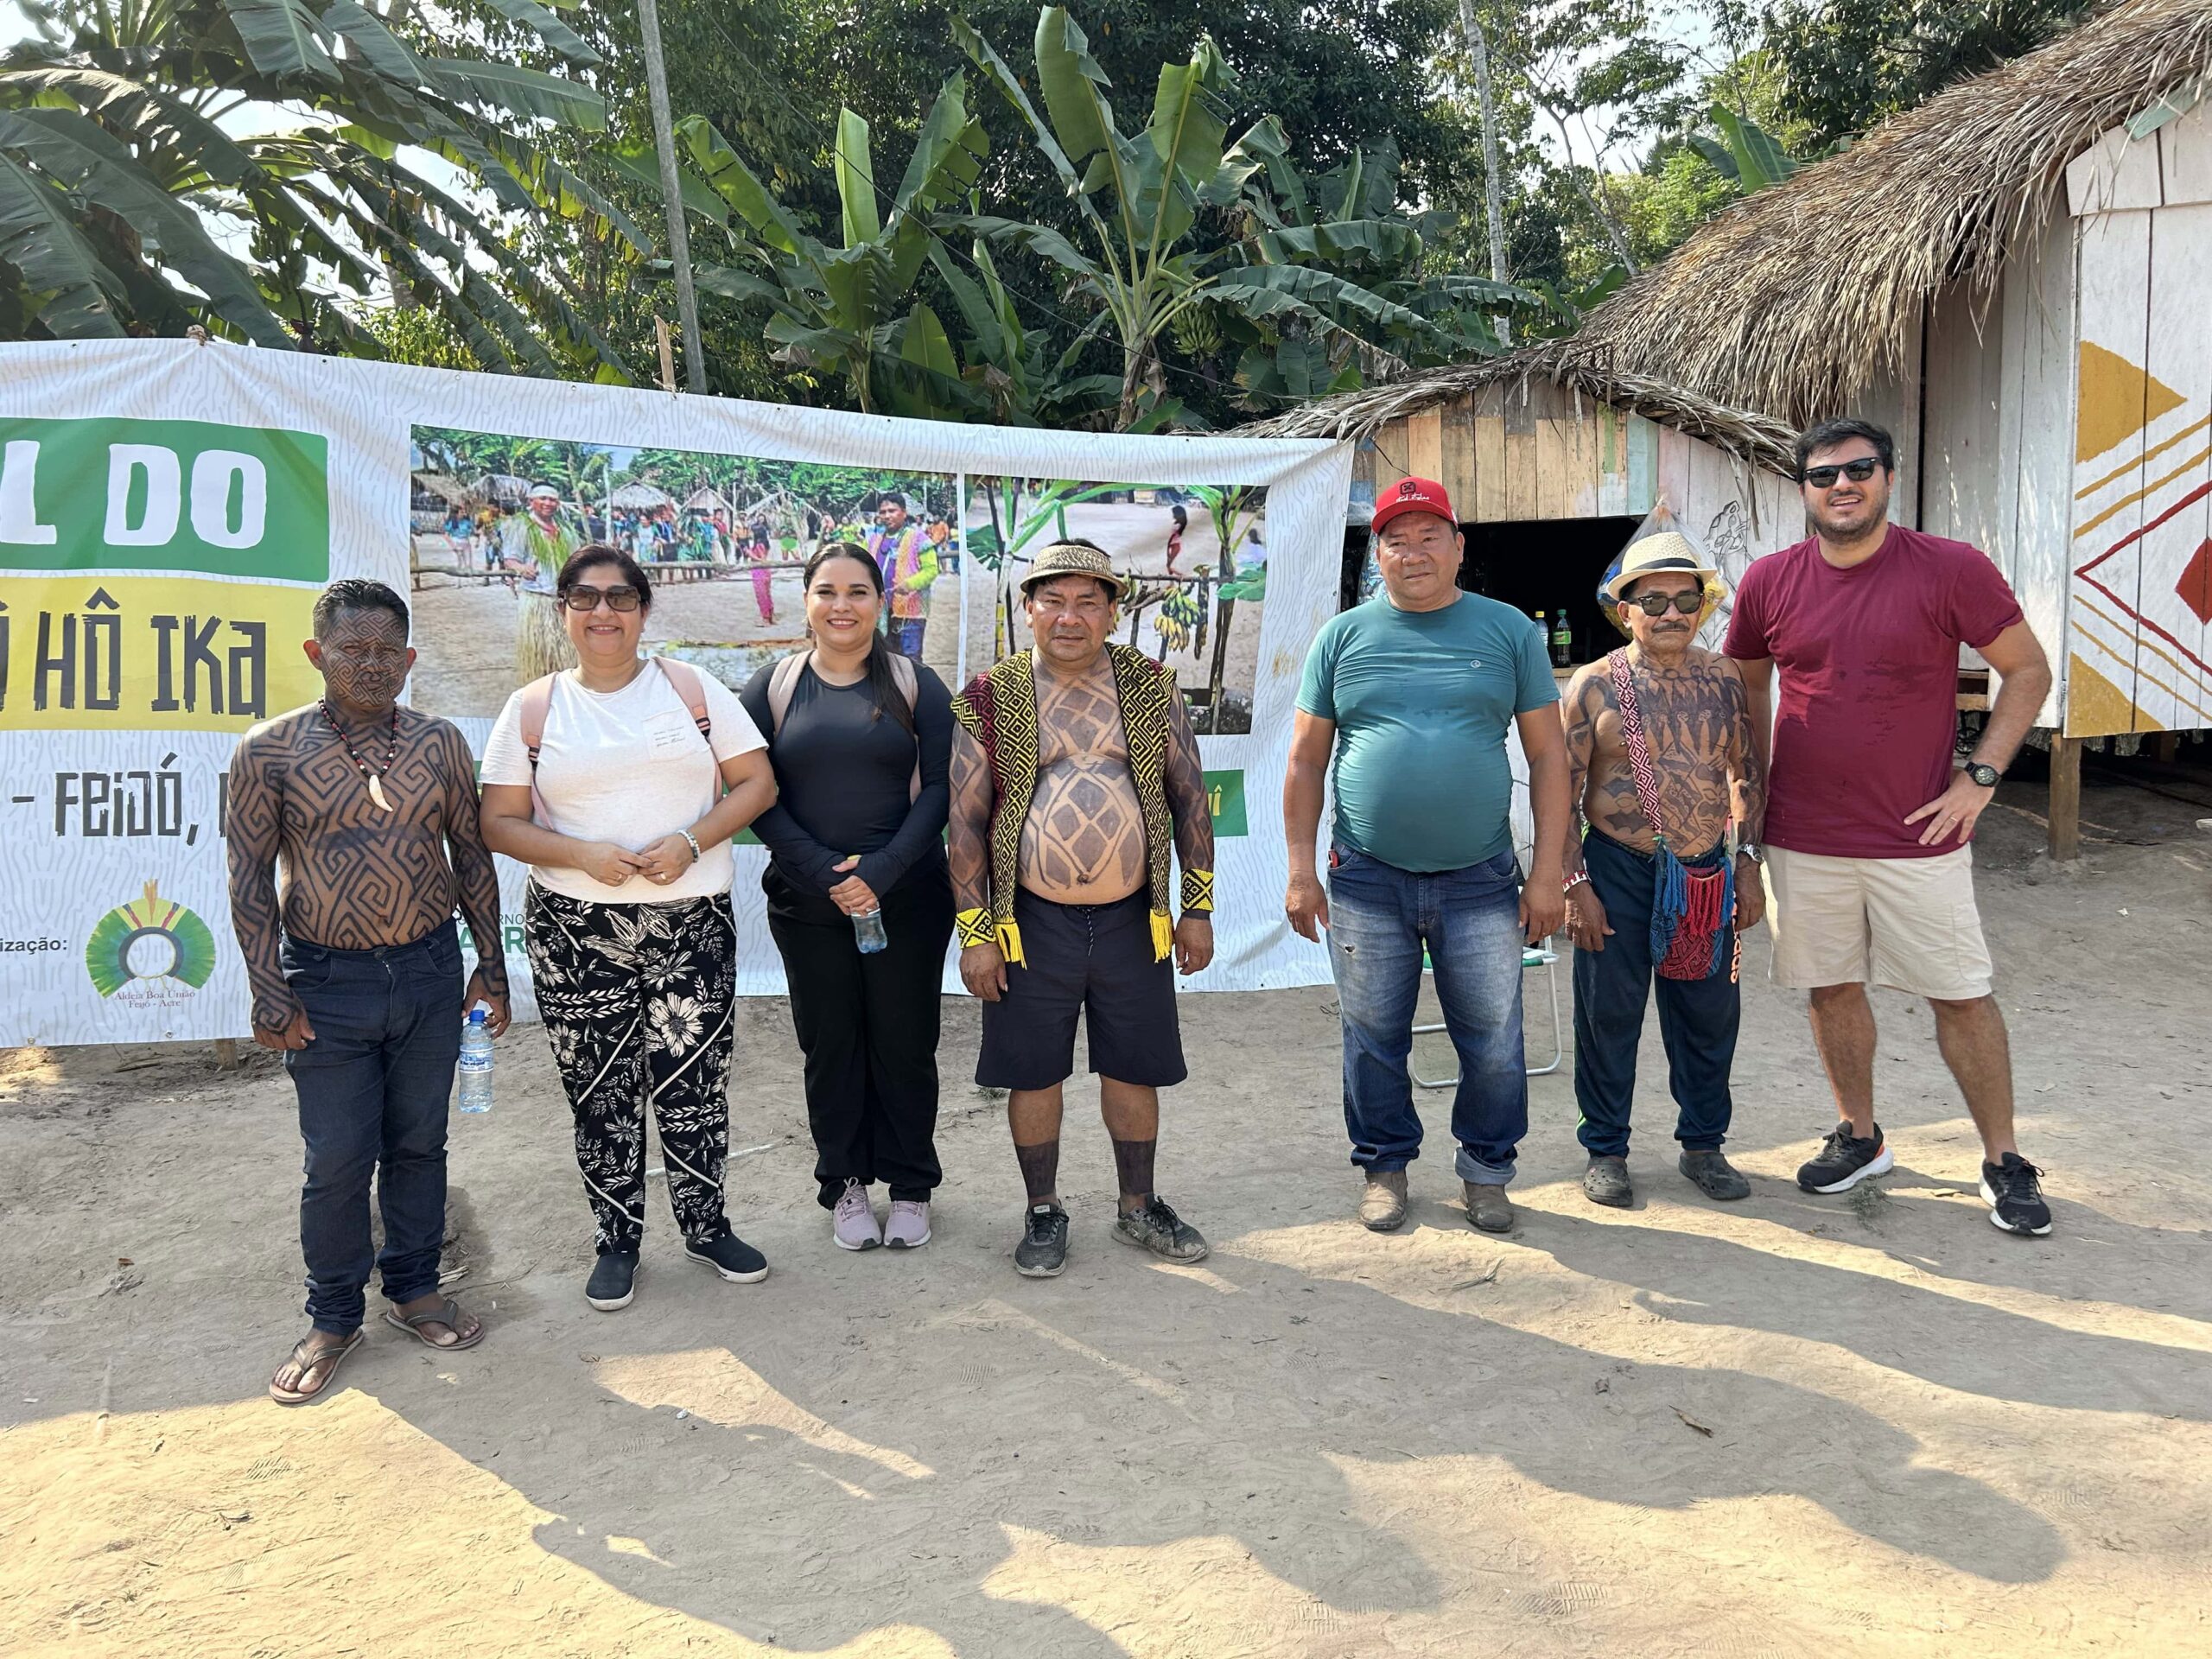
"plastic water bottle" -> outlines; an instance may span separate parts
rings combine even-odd
[[[483,1114],[492,1108],[493,1090],[494,1044],[486,1024],[486,1010],[480,1007],[471,1010],[463,1033],[458,1068],[459,1085],[459,1109],[465,1114]]]
[[[880,906],[865,912],[855,914],[852,918],[857,948],[861,954],[871,954],[883,951],[887,946],[887,938],[883,923]]]

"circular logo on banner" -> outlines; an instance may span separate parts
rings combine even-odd
[[[159,894],[156,882],[148,881],[141,899],[111,910],[94,928],[86,947],[86,968],[94,987],[105,999],[124,994],[126,1001],[158,1001],[191,994],[205,985],[215,969],[216,956],[213,937],[206,924],[191,910]]]

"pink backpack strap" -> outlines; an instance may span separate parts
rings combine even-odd
[[[711,745],[712,727],[700,674],[695,667],[664,655],[653,658],[663,674],[684,703],[702,736]]]
[[[795,693],[797,683],[811,655],[811,651],[799,651],[789,654],[778,661],[772,671],[767,691],[771,721],[769,737],[772,743],[779,734]]]
[[[918,700],[918,677],[913,660],[893,652],[890,658],[893,680],[908,707],[910,717],[916,712]],[[910,804],[919,797],[921,784],[918,760],[918,734],[917,730],[917,760],[910,777]]]
[[[518,722],[531,773],[531,789],[534,817],[539,823],[550,827],[550,814],[535,782],[556,674],[547,674],[524,686],[520,695]]]

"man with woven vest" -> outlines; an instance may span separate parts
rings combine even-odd
[[[921,526],[912,522],[908,499],[899,493],[886,492],[876,505],[877,527],[868,533],[867,545],[878,563],[888,602],[886,613],[887,637],[894,652],[918,662],[926,626],[929,591],[939,575],[938,548]]]
[[[1173,1262],[1197,1262],[1209,1247],[1153,1187],[1160,1088],[1185,1079],[1170,956],[1186,976],[1202,970],[1212,957],[1212,823],[1195,739],[1173,674],[1133,648],[1109,644],[1125,583],[1097,545],[1077,539],[1045,548],[1021,582],[1033,645],[977,677],[956,698],[949,849],[964,983],[984,1002],[976,1084],[1010,1090],[1009,1120],[1029,1206],[1014,1264],[1026,1277],[1058,1276],[1066,1262],[1068,1219],[1056,1192],[1059,1132],[1078,1013],[1085,1014],[1090,1069],[1100,1076],[1102,1111],[1114,1148],[1120,1197],[1114,1236]],[[1173,861],[1182,864],[1179,923],[1170,916]]]
[[[1695,632],[1723,597],[1717,575],[1678,533],[1663,532],[1633,543],[1601,590],[1632,643],[1578,671],[1561,702],[1574,809],[1565,847],[1567,930],[1574,942],[1575,1073],[1586,1196],[1599,1205],[1627,1208],[1634,1198],[1626,1159],[1638,1046],[1656,972],[1660,1024],[1677,1112],[1680,1172],[1712,1199],[1745,1198],[1751,1185],[1720,1152],[1732,1114],[1730,1079],[1740,1015],[1738,936],[1764,914],[1757,838],[1764,798],[1742,676],[1730,659],[1695,647]],[[1739,842],[1732,858],[1726,843],[1732,818]]]

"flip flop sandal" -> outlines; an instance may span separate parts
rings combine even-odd
[[[387,1310],[383,1316],[385,1323],[414,1336],[427,1346],[441,1352],[454,1351],[475,1346],[485,1336],[486,1328],[480,1322],[474,1333],[450,1343],[439,1343],[420,1328],[432,1323],[442,1324],[458,1332],[462,1313],[454,1300],[448,1297],[438,1308],[404,1317],[394,1310]]]
[[[365,1341],[365,1332],[358,1329],[346,1343],[335,1347],[325,1347],[310,1351],[308,1339],[302,1338],[292,1349],[289,1363],[299,1368],[302,1382],[314,1376],[318,1368],[325,1368],[321,1382],[311,1390],[283,1389],[272,1378],[268,1389],[272,1401],[283,1406],[302,1406],[322,1396],[331,1386],[340,1365]]]

